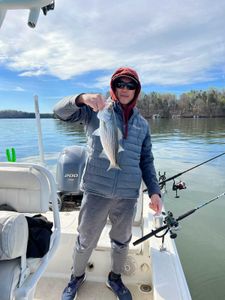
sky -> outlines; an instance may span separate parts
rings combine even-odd
[[[34,111],[34,95],[38,95],[40,112],[44,113],[51,112],[55,103],[65,96],[86,92],[105,93],[109,90],[109,84],[112,73],[120,66],[130,66],[138,72],[142,85],[142,91],[146,93],[154,91],[162,93],[172,93],[178,96],[182,93],[192,90],[206,90],[210,88],[224,89],[225,83],[225,0],[160,0],[112,0],[55,0],[55,9],[44,16],[41,11],[37,25],[34,29],[27,26],[28,10],[9,10],[0,29],[0,110],[12,109],[30,112]]]

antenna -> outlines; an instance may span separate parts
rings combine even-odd
[[[35,115],[37,123],[38,135],[38,143],[39,147],[40,159],[42,165],[45,165],[44,155],[44,151],[42,135],[41,125],[40,116],[39,110],[38,97],[37,95],[34,96],[35,108]]]

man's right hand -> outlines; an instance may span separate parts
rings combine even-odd
[[[76,101],[77,104],[84,104],[89,106],[96,112],[103,109],[105,107],[106,103],[106,99],[100,94],[83,94],[79,96]]]

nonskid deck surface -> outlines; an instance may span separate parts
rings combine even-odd
[[[61,294],[66,285],[67,285],[68,281],[67,279],[45,278],[41,278],[38,285],[35,295],[34,300],[61,300]],[[80,288],[76,300],[114,300],[117,298],[112,291],[107,287],[105,283],[101,282],[95,282],[86,280]],[[127,285],[132,294],[133,300],[152,300],[152,292],[141,292],[139,285]]]
[[[67,284],[69,279],[72,260],[72,256],[76,232],[79,212],[78,210],[68,210],[66,211],[60,212],[61,228],[61,236],[60,245],[49,265],[46,275],[39,280],[35,294],[34,300],[60,300],[62,292]],[[76,300],[114,300],[117,298],[114,294],[105,284],[104,278],[95,280],[93,276],[93,270],[87,270],[87,279],[79,290]],[[108,265],[105,272],[105,263],[100,267],[107,275],[111,247],[108,235],[108,231],[104,229],[98,245],[98,250],[94,252],[94,258],[92,255],[91,259],[94,263],[94,265],[98,264],[103,260]],[[127,284],[132,294],[134,300],[153,300],[152,292],[145,292],[141,291],[138,279],[132,283]],[[137,239],[140,235],[141,228],[137,227],[138,231],[134,230],[134,239]],[[50,211],[44,215],[50,220],[52,220],[52,215]],[[137,258],[142,259],[142,255],[139,255],[140,251],[140,247],[136,247],[138,254]],[[131,246],[131,255],[135,255],[136,251]],[[97,277],[99,268],[95,270],[97,273]],[[145,276],[149,276],[148,271]],[[88,278],[90,273],[92,278]],[[142,280],[143,284],[147,280]]]
[[[189,300],[191,299],[181,267],[175,246],[167,236],[165,242],[167,251],[160,252],[158,250],[161,245],[161,240],[152,238],[150,246],[149,239],[137,246],[133,246],[132,240],[129,252],[129,259],[126,266],[127,275],[122,278],[130,290],[134,300],[153,300],[166,299],[170,300],[181,299]],[[61,228],[61,235],[60,244],[53,258],[50,262],[47,270],[43,278],[39,282],[35,294],[34,300],[60,300],[62,292],[65,287],[68,283],[71,268],[73,251],[75,240],[79,211],[64,211],[60,212]],[[111,248],[109,236],[109,232],[110,224],[107,224],[101,236],[97,247],[93,252],[90,258],[91,268],[87,266],[87,280],[79,290],[77,300],[106,300],[117,299],[111,290],[107,287],[105,283],[110,267],[110,254]],[[140,224],[133,226],[133,239],[136,240],[149,231],[152,220],[148,218],[148,222],[142,222]],[[148,291],[148,285],[145,283],[154,284],[154,297],[152,291]],[[50,211],[45,215],[49,220],[53,219]],[[144,219],[151,217],[144,210]]]

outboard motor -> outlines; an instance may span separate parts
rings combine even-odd
[[[61,209],[62,205],[67,203],[76,207],[79,207],[81,203],[82,193],[80,189],[80,185],[81,179],[85,164],[87,156],[87,152],[85,146],[70,146],[63,149],[59,156],[57,164],[56,177],[57,186],[58,192],[58,197],[59,209]]]

